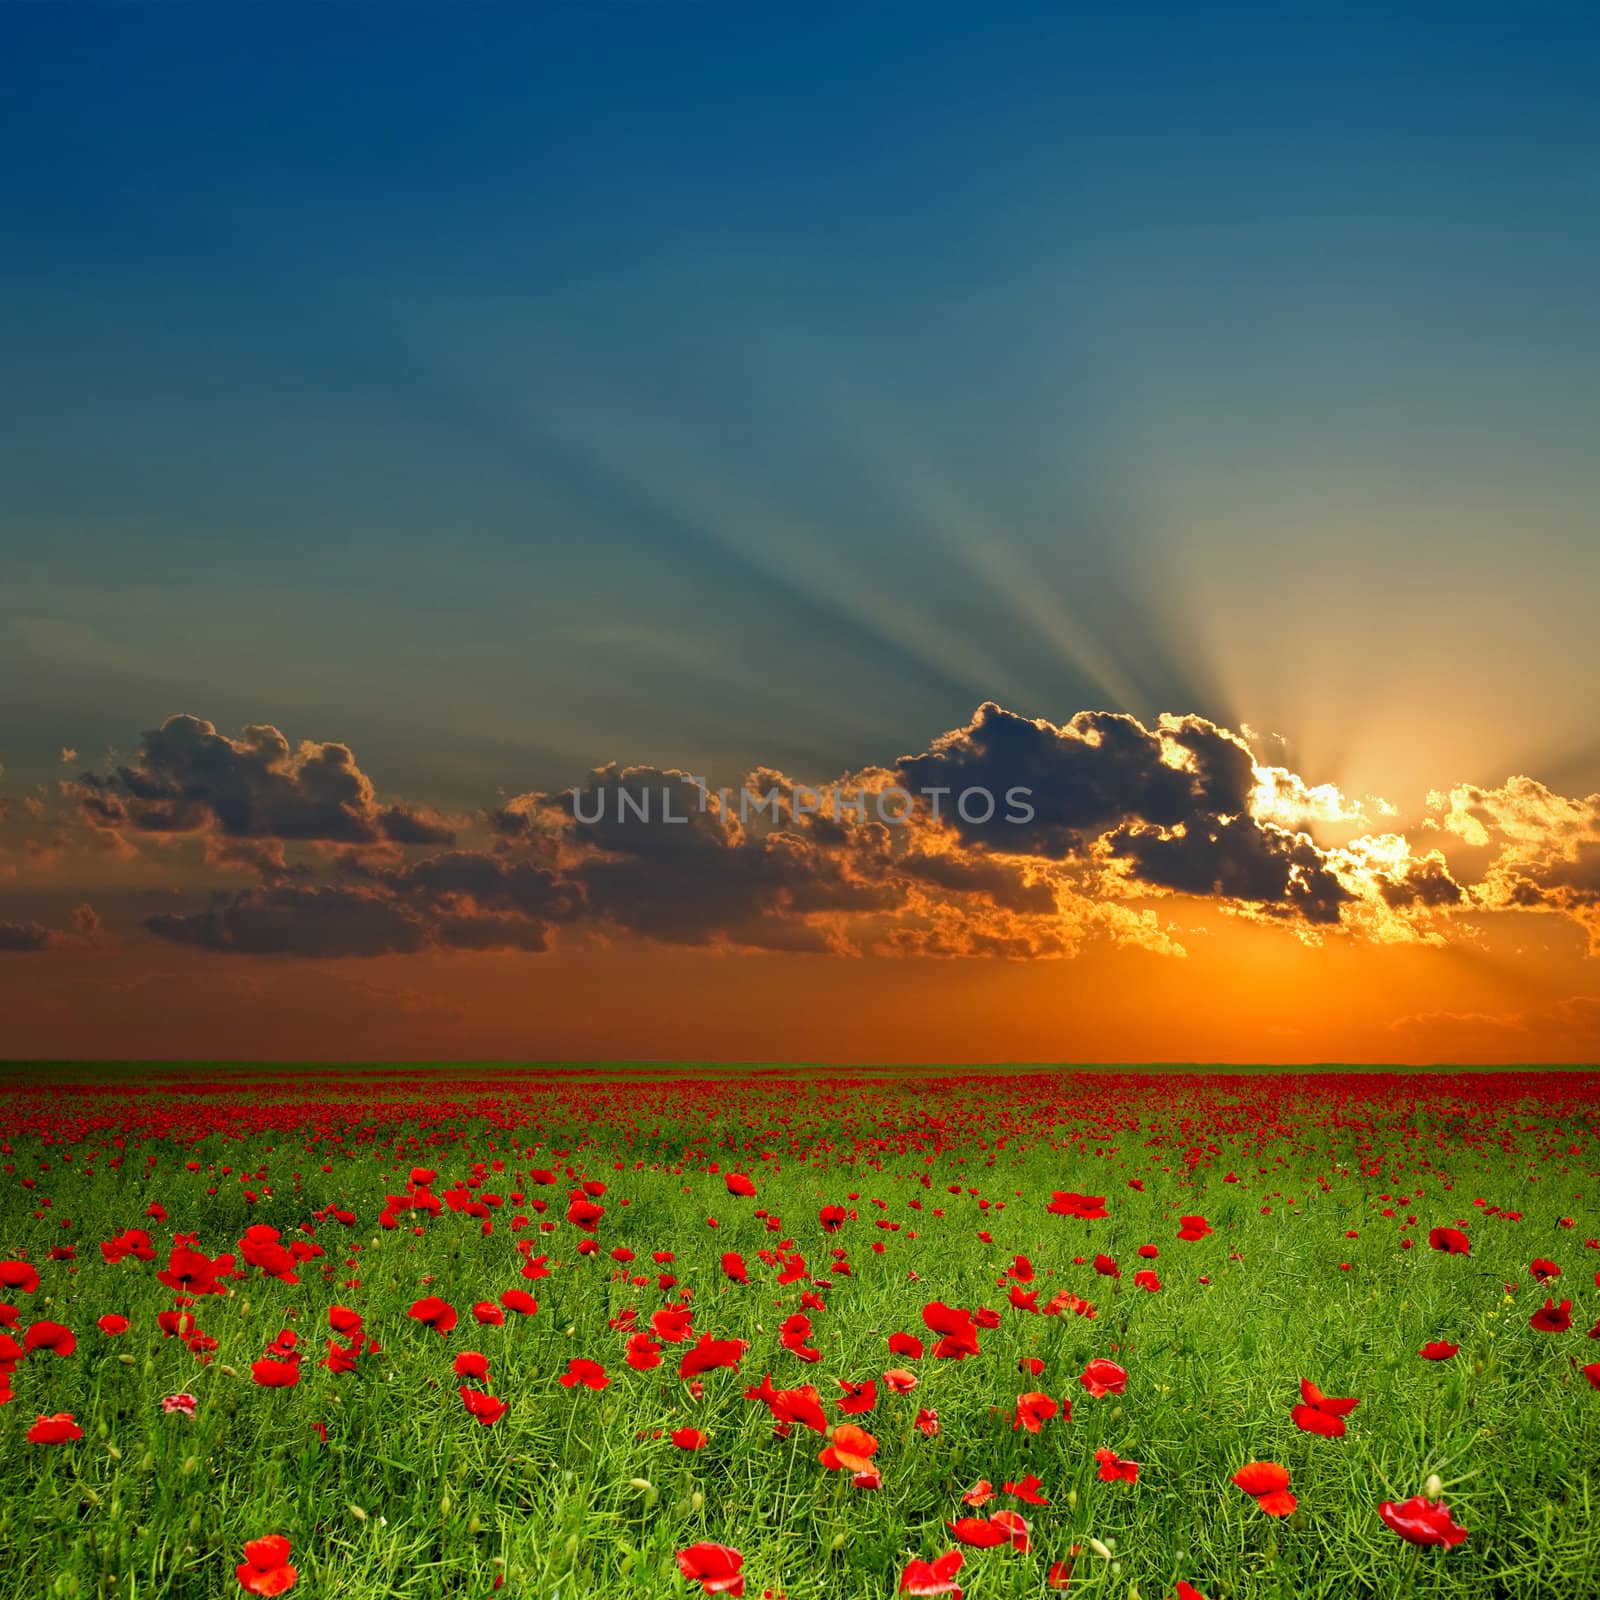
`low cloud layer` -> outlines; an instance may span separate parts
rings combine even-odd
[[[594,770],[567,792],[521,794],[459,823],[381,792],[345,744],[291,740],[267,724],[230,736],[194,716],[176,716],[142,735],[132,756],[62,783],[73,820],[49,819],[57,855],[90,846],[140,860],[171,860],[175,848],[217,885],[208,896],[182,895],[143,925],[155,938],[229,954],[327,959],[442,950],[544,950],[560,939],[642,938],[665,944],[844,955],[1068,957],[1096,938],[1181,957],[1186,906],[1275,925],[1310,943],[1334,937],[1443,944],[1457,935],[1468,915],[1537,910],[1576,921],[1600,954],[1600,796],[1571,800],[1520,776],[1495,789],[1461,786],[1436,792],[1407,832],[1395,806],[1261,763],[1243,736],[1198,716],[1164,716],[1150,726],[1128,715],[1085,711],[1058,725],[988,704],[922,749],[812,786],[769,768],[720,793],[683,771],[618,764]],[[0,923],[0,952],[30,953],[82,938],[23,921]]]

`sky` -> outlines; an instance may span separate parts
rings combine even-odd
[[[15,1057],[756,1059],[794,1061],[1593,1061],[1600,1053],[1599,454],[1600,20],[1589,6],[738,6],[721,4],[116,6],[3,7],[0,204],[0,1051]],[[1033,820],[970,827],[922,793],[942,777],[998,795],[1027,788]],[[658,803],[657,822],[580,819],[620,791]],[[781,793],[771,817],[700,794]],[[881,822],[878,797],[903,786],[911,811]]]

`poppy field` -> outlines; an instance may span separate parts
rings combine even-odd
[[[1596,1072],[798,1071],[671,1069],[18,1067],[0,1079],[0,1596],[83,1597],[690,1596],[847,1600],[1074,1595],[1140,1600],[1592,1596],[1600,1592],[1600,1080]]]

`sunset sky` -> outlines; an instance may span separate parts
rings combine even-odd
[[[1600,297],[1600,17],[1588,6],[1406,8],[742,6],[12,5],[0,17],[0,208],[0,1053],[10,1056],[698,1058],[847,1061],[1594,1061],[1600,1054]],[[961,829],[920,809],[905,827],[788,814],[768,828],[708,809],[682,829],[576,823],[571,789],[685,787],[670,773],[867,793],[936,776],[1034,792],[1034,826]]]

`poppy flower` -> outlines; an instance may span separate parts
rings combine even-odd
[[[937,1359],[961,1359],[979,1352],[975,1326],[971,1314],[963,1309],[949,1306],[938,1300],[925,1305],[922,1315],[925,1324],[931,1331],[940,1335],[933,1348],[933,1356]]]
[[[1308,1380],[1301,1379],[1302,1403],[1293,1407],[1291,1417],[1296,1426],[1304,1431],[1331,1438],[1343,1437],[1347,1431],[1344,1419],[1360,1404],[1359,1398],[1337,1398],[1324,1395],[1317,1386]]]
[[[1536,1331],[1551,1332],[1564,1332],[1570,1330],[1572,1323],[1571,1309],[1573,1301],[1564,1298],[1558,1307],[1552,1297],[1547,1297],[1544,1306],[1536,1310],[1529,1319],[1529,1326]]]
[[[362,1315],[350,1308],[337,1304],[329,1307],[328,1318],[329,1326],[336,1333],[348,1336],[361,1330],[364,1324]]]
[[[673,1444],[682,1451],[695,1451],[704,1448],[709,1441],[707,1435],[699,1430],[691,1427],[683,1427],[672,1432],[670,1436]]]
[[[914,1426],[927,1437],[931,1438],[939,1436],[940,1428],[938,1414],[935,1409],[923,1407],[919,1409],[914,1421]]]
[[[1180,1578],[1177,1582],[1175,1600],[1206,1600],[1205,1595],[1195,1586]]]
[[[1010,1536],[1009,1530],[986,1517],[962,1517],[946,1524],[951,1534],[958,1542],[977,1548],[995,1548],[1009,1542]]]
[[[1431,1361],[1440,1361],[1452,1359],[1458,1352],[1460,1348],[1458,1344],[1441,1341],[1429,1341],[1418,1352],[1423,1359]]]
[[[951,1600],[962,1600],[962,1591],[954,1582],[955,1576],[963,1564],[964,1558],[961,1551],[953,1549],[931,1562],[918,1559],[911,1560],[903,1571],[897,1593],[919,1597],[951,1596]]]
[[[284,1388],[296,1386],[300,1379],[299,1362],[267,1358],[262,1358],[251,1363],[252,1378],[257,1385],[265,1387]]]
[[[1047,1572],[1046,1581],[1047,1587],[1053,1590],[1064,1590],[1069,1588],[1077,1557],[1080,1552],[1080,1547],[1074,1543],[1067,1558],[1052,1563]]]
[[[1025,1555],[1031,1551],[1031,1545],[1028,1522],[1018,1513],[1007,1509],[1001,1509],[991,1514],[990,1522],[1002,1530],[1013,1549]]]
[[[1039,1434],[1043,1423],[1058,1415],[1060,1407],[1055,1399],[1047,1394],[1036,1391],[1030,1391],[1018,1396],[1013,1427],[1013,1431],[1024,1429],[1032,1434]]]
[[[676,1553],[677,1568],[685,1579],[699,1582],[706,1594],[725,1594],[740,1598],[744,1593],[745,1580],[740,1571],[744,1558],[737,1549],[720,1544],[702,1541]]]
[[[1131,1483],[1137,1481],[1140,1468],[1137,1462],[1119,1457],[1113,1450],[1102,1446],[1096,1450],[1095,1457],[1098,1464],[1098,1476],[1101,1481],[1107,1482],[1126,1481]]]
[[[610,1378],[601,1364],[587,1358],[571,1358],[568,1371],[557,1379],[562,1386],[570,1389],[580,1384],[592,1390],[599,1391],[609,1386]]]
[[[1561,1268],[1554,1262],[1544,1258],[1535,1257],[1530,1264],[1530,1273],[1537,1282],[1542,1283],[1561,1276]]]
[[[744,1391],[744,1399],[766,1403],[779,1427],[785,1430],[797,1423],[819,1433],[827,1433],[828,1425],[817,1390],[809,1385],[780,1390],[773,1388],[770,1374],[766,1374],[758,1387]]]
[[[683,1356],[679,1366],[679,1378],[685,1380],[715,1369],[737,1369],[748,1343],[741,1339],[718,1339],[708,1333],[702,1335],[696,1344]]]
[[[921,1359],[924,1353],[924,1343],[919,1337],[902,1332],[896,1332],[888,1337],[888,1349],[891,1354],[911,1359]]]
[[[76,1347],[76,1338],[71,1329],[58,1322],[43,1320],[29,1325],[23,1337],[24,1350],[28,1352],[39,1350],[65,1357],[71,1355]]]
[[[859,1385],[844,1379],[836,1380],[845,1392],[839,1403],[839,1410],[846,1415],[857,1415],[872,1411],[877,1403],[877,1381],[869,1378]]]
[[[483,1391],[473,1389],[458,1385],[458,1392],[468,1413],[485,1426],[493,1425],[507,1410],[507,1402]]]
[[[480,1352],[465,1350],[457,1354],[453,1363],[454,1374],[460,1377],[482,1380],[488,1378],[489,1366],[488,1358]]]
[[[1195,1242],[1211,1234],[1213,1230],[1205,1217],[1200,1215],[1186,1215],[1180,1217],[1180,1227],[1178,1238],[1180,1242]]]
[[[1436,1227],[1430,1230],[1428,1241],[1431,1249],[1451,1254],[1470,1255],[1470,1245],[1467,1235],[1459,1229],[1452,1227]]]
[[[723,1252],[721,1259],[721,1269],[731,1281],[742,1284],[748,1283],[748,1269],[741,1255],[734,1251]]]
[[[499,1296],[500,1304],[505,1310],[516,1312],[521,1315],[532,1315],[538,1311],[538,1302],[531,1294],[524,1290],[514,1288],[506,1291]]]
[[[1443,1501],[1432,1502],[1419,1495],[1400,1503],[1385,1501],[1379,1505],[1379,1516],[1386,1526],[1413,1545],[1455,1547],[1468,1537],[1468,1531],[1456,1524]]]
[[[1600,1362],[1585,1364],[1581,1370],[1592,1388],[1600,1390]]]
[[[844,1207],[836,1204],[822,1206],[818,1215],[819,1223],[825,1233],[834,1233],[840,1230],[847,1219],[848,1213]]]
[[[442,1336],[451,1331],[457,1324],[457,1313],[449,1303],[436,1296],[429,1296],[418,1300],[410,1307],[408,1315],[425,1327],[432,1328]]]
[[[38,1270],[29,1262],[18,1260],[0,1261],[0,1288],[12,1291],[31,1294],[37,1290],[39,1282]]]
[[[980,1479],[974,1486],[962,1495],[963,1504],[976,1508],[980,1508],[995,1496],[993,1486],[987,1479]]]
[[[78,1440],[83,1437],[83,1431],[75,1422],[71,1413],[62,1412],[48,1416],[39,1415],[34,1425],[30,1426],[25,1437],[28,1442],[39,1444],[56,1444]]]
[[[831,1443],[820,1452],[819,1459],[823,1466],[831,1470],[847,1469],[858,1474],[872,1471],[871,1457],[879,1447],[879,1441],[872,1435],[854,1424],[839,1424],[834,1428]]]
[[[105,1334],[109,1336],[116,1336],[127,1332],[131,1326],[130,1320],[124,1315],[113,1313],[109,1313],[97,1318],[97,1327]]]
[[[198,1402],[195,1396],[186,1392],[165,1396],[161,1402],[163,1414],[182,1414],[192,1419],[195,1416]]]
[[[1258,1506],[1266,1515],[1277,1516],[1289,1515],[1295,1510],[1297,1503],[1295,1496],[1289,1491],[1290,1477],[1288,1470],[1275,1462],[1250,1462],[1233,1475],[1231,1481],[1245,1493],[1255,1499]]]
[[[505,1319],[503,1309],[493,1301],[480,1301],[473,1304],[472,1314],[476,1322],[482,1325],[499,1326],[504,1324]]]
[[[278,1596],[295,1586],[298,1576],[296,1568],[289,1563],[290,1541],[282,1535],[272,1535],[244,1543],[245,1562],[236,1565],[236,1575],[241,1586],[249,1593],[261,1596]]]
[[[1161,1281],[1156,1273],[1150,1269],[1141,1269],[1135,1273],[1133,1281],[1136,1287],[1147,1292],[1157,1292],[1162,1288]]]
[[[1037,1476],[1030,1474],[1019,1482],[1007,1481],[1003,1484],[1004,1491],[1034,1506],[1049,1506],[1049,1500],[1038,1493],[1041,1483]]]
[[[751,1198],[756,1195],[756,1186],[748,1175],[730,1172],[725,1175],[725,1188],[731,1196]]]
[[[885,1371],[882,1376],[885,1384],[892,1392],[899,1394],[909,1393],[917,1388],[920,1380],[914,1373],[902,1368],[893,1368]]]
[[[1089,1361],[1079,1380],[1092,1398],[1099,1398],[1107,1394],[1124,1394],[1129,1374],[1119,1364],[1103,1358],[1096,1358]]]
[[[1104,1219],[1108,1216],[1105,1197],[1087,1195],[1071,1192],[1054,1191],[1046,1209],[1051,1214],[1071,1217],[1087,1221]]]

